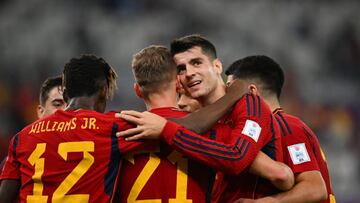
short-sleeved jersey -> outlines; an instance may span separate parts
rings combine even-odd
[[[214,188],[212,202],[232,202],[241,197],[254,198],[259,191],[258,177],[250,174],[246,170],[255,158],[260,149],[275,160],[281,161],[283,156],[281,146],[281,142],[277,127],[273,121],[273,117],[271,111],[264,101],[257,96],[250,95],[246,95],[237,102],[230,114],[224,116],[211,131],[216,141],[214,141],[200,135],[198,135],[183,127],[172,122],[168,121],[162,133],[162,135],[168,144],[190,157],[218,170],[217,177]],[[259,196],[266,196],[266,193]]]
[[[276,121],[280,126],[282,138],[284,161],[293,171],[295,175],[296,174],[308,171],[315,170],[319,170],[326,184],[328,194],[328,198],[324,203],[335,202],[335,198],[333,194],[329,173],[326,161],[325,155],[321,148],[317,138],[311,129],[297,117],[287,114],[280,108],[273,112],[275,116]]]
[[[120,193],[120,202],[133,202],[140,201],[169,203],[182,202],[188,202],[199,203],[210,202],[210,195],[215,175],[212,169],[200,163],[190,159],[182,154],[169,147],[166,143],[159,141],[155,150],[147,151],[139,151],[126,156],[122,163],[118,189]],[[185,116],[187,113],[174,108],[158,108],[150,110],[153,113],[168,118],[176,118]]]
[[[141,148],[147,149],[152,147],[149,143],[133,142],[128,142],[121,138],[116,138],[115,133],[119,131],[133,127],[120,119],[115,118],[114,113],[103,114],[88,110],[64,111],[58,110],[54,114],[35,122],[24,128],[21,132],[14,136],[10,143],[8,157],[1,175],[0,179],[16,179],[21,178],[20,198],[20,202],[109,202],[112,196],[114,189],[116,176],[119,172],[121,157],[127,152]],[[20,169],[20,175],[13,171],[14,167]]]

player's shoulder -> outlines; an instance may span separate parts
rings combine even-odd
[[[286,122],[287,126],[288,124],[289,126],[294,133],[293,134],[297,136],[304,135],[309,136],[307,135],[311,135],[315,134],[313,132],[307,124],[303,122],[300,118],[294,115],[291,115],[281,111],[275,114],[276,117],[285,120],[282,122]]]
[[[259,96],[251,94],[245,94],[242,98],[238,100],[234,107],[233,112],[234,115],[240,115],[252,117],[261,117],[265,115],[271,114],[270,108],[268,106],[264,100]]]
[[[28,134],[27,132],[31,132],[29,131],[33,130],[34,126],[40,126],[39,124],[43,123],[47,121],[54,120],[59,120],[60,118],[59,114],[60,115],[65,112],[62,110],[57,110],[56,112],[48,116],[46,116],[44,117],[34,121],[23,128],[17,135]]]

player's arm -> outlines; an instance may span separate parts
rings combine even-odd
[[[229,137],[233,138],[226,143],[219,141],[215,141],[193,132],[185,127],[148,112],[141,113],[133,111],[129,111],[121,115],[123,118],[139,126],[135,129],[131,129],[118,133],[119,136],[128,136],[133,136],[126,139],[130,140],[153,138],[152,135],[162,131],[161,135],[166,142],[171,146],[186,155],[211,167],[229,174],[237,175],[247,168],[255,158],[261,147],[262,140],[267,132],[267,128],[263,126],[263,132],[256,122],[261,113],[253,115],[251,111],[246,109],[246,103],[250,102],[255,105],[259,104],[259,98],[247,95],[246,98],[242,99],[240,105],[237,104],[237,112],[238,116],[234,121],[235,126]],[[252,130],[254,130],[256,138],[252,138],[247,135]],[[250,129],[245,125],[256,124],[256,128]],[[261,109],[254,105],[252,109]],[[217,136],[222,137],[222,135],[218,134]],[[222,133],[220,129],[219,134]],[[153,126],[159,126],[156,128]]]
[[[137,129],[134,126],[127,122],[119,119],[116,124],[116,125],[113,129],[112,135],[113,141],[113,142],[116,140],[118,147],[119,151],[121,154],[125,154],[136,151],[141,151],[145,150],[145,151],[149,150],[153,150],[155,145],[154,146],[154,141],[146,141],[146,142],[138,140],[129,141],[125,141],[125,137],[117,137],[116,134],[119,131],[129,129]]]
[[[184,117],[180,118],[175,118],[169,119],[199,134],[202,134],[208,131],[222,116],[226,114],[229,110],[244,94],[250,92],[246,85],[244,81],[239,79],[235,79],[232,85],[227,88],[227,93],[221,98],[214,103],[210,105],[204,107]]]
[[[15,139],[18,139],[18,135],[15,135],[11,140],[9,144],[8,153],[7,157],[4,163],[1,171],[0,180],[0,202],[15,202],[19,193],[20,187],[20,165],[16,158],[16,148],[17,142],[14,142]]]
[[[322,200],[327,200],[327,192],[325,183],[321,175],[320,171],[315,170],[313,171],[308,171],[296,174],[295,179],[295,186],[290,190],[273,196],[271,197],[281,202],[287,203],[306,202],[318,202]]]
[[[292,188],[294,184],[294,175],[292,171],[286,164],[279,162],[275,161],[262,152],[260,151],[257,155],[251,166],[249,171],[252,173],[264,178],[268,180],[276,187],[281,190],[288,190]]]
[[[327,199],[327,193],[325,183],[319,171],[313,170],[315,171],[308,171],[296,174],[295,179],[295,186],[291,190],[284,192],[271,196],[266,197],[255,200],[241,199],[238,200],[237,203],[248,203],[252,202],[257,203],[267,202],[271,203],[273,202],[288,203],[300,203],[315,202],[319,202]]]
[[[312,132],[307,130],[304,128],[292,128],[292,131],[297,135],[290,138],[284,138],[283,141],[285,150],[284,151],[284,155],[286,163],[288,163],[296,175],[295,176],[295,183],[294,187],[290,190],[273,196],[267,197],[263,200],[282,202],[318,202],[327,198],[327,192],[325,183],[323,178],[319,170],[319,167],[317,163],[315,153],[312,146],[308,135],[312,134]],[[303,156],[297,156],[297,154],[301,154]],[[319,153],[318,156],[322,156]]]
[[[5,203],[12,203],[16,200],[19,193],[20,185],[20,181],[18,180],[5,179],[0,181],[0,202]]]

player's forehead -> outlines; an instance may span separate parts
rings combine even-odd
[[[46,102],[51,102],[55,100],[63,100],[63,96],[62,91],[60,86],[55,86],[57,87],[53,87],[52,90],[51,88],[48,94],[48,98]]]
[[[175,62],[177,65],[189,63],[192,60],[198,58],[202,59],[206,59],[207,57],[203,52],[201,47],[199,46],[195,46],[183,52],[175,54],[174,57]]]

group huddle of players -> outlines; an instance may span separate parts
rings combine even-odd
[[[281,109],[279,99],[284,81],[284,74],[280,66],[272,59],[264,55],[249,56],[238,60],[231,64],[225,72],[228,78],[226,86],[221,76],[223,69],[213,44],[201,35],[189,35],[171,41],[170,49],[155,45],[144,48],[133,57],[132,68],[136,82],[134,88],[137,95],[144,100],[147,108],[146,112],[128,111],[104,113],[107,101],[115,93],[117,76],[114,70],[105,60],[94,55],[83,55],[78,58],[73,58],[65,65],[61,77],[49,79],[42,85],[38,110],[39,120],[27,126],[11,139],[7,157],[3,164],[0,179],[0,202],[67,202],[71,203],[100,202],[178,203],[217,202],[244,202],[335,202],[325,156],[314,133],[299,119],[286,113]]]

